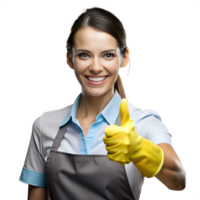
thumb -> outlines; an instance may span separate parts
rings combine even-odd
[[[120,111],[121,125],[122,126],[127,123],[130,119],[129,111],[128,106],[128,102],[126,98],[124,98],[121,100],[120,107]]]

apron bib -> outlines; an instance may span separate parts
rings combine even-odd
[[[125,167],[118,163],[114,161],[110,161],[107,155],[99,155],[77,154],[73,154],[62,152],[57,151],[68,125],[67,123],[60,128],[56,136],[49,154],[47,160],[45,164],[45,177],[47,184],[48,189],[51,200],[135,200],[130,187],[125,169]],[[120,124],[120,116],[119,114],[115,123],[118,125]]]

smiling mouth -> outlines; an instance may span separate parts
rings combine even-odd
[[[105,78],[103,77],[107,78],[109,75],[103,76],[89,76],[85,75],[85,77],[89,80],[88,76],[89,77],[94,78]]]

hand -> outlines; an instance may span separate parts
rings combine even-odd
[[[110,160],[117,162],[123,165],[126,163],[133,162],[133,163],[143,175],[149,178],[155,176],[161,169],[163,165],[164,161],[164,155],[163,151],[159,146],[137,134],[134,122],[130,117],[128,107],[128,101],[124,97],[121,101],[120,108],[121,126],[114,125],[110,125],[104,130],[105,134],[103,138],[105,145],[106,143],[106,148],[108,152],[107,155]]]
[[[110,160],[118,162],[123,165],[130,162],[130,153],[133,152],[130,148],[131,145],[131,147],[135,146],[138,141],[139,137],[135,128],[135,125],[133,121],[130,117],[128,107],[128,103],[127,99],[124,98],[121,100],[120,109],[121,126],[115,125],[110,125],[104,130],[105,134],[103,138],[105,145],[106,143],[106,148],[108,152],[107,155]]]

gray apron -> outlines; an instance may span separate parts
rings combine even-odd
[[[130,187],[125,169],[125,167],[118,163],[110,160],[107,155],[91,154],[73,154],[62,152],[57,151],[68,125],[68,122],[64,126],[60,127],[54,141],[46,162],[45,165],[45,177],[47,184],[48,189],[51,200],[135,200]],[[120,126],[120,116],[119,114],[115,123]]]

